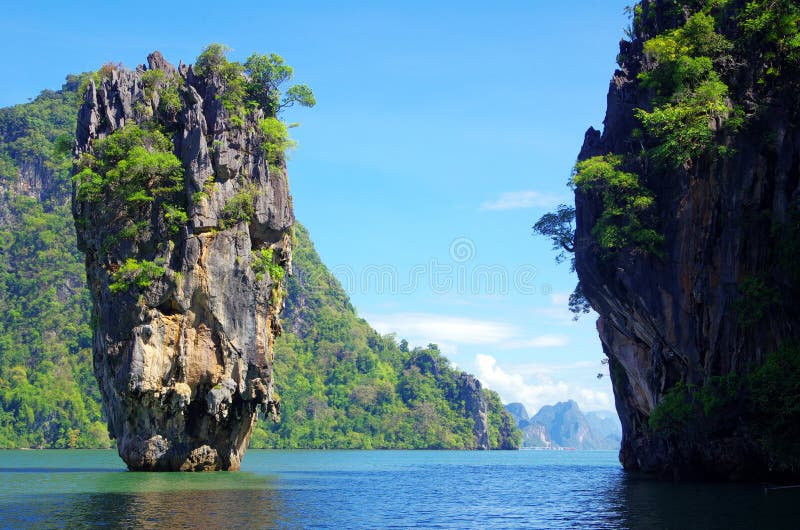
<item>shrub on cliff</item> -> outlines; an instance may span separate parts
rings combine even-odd
[[[152,201],[156,196],[170,194],[183,188],[183,167],[180,161],[173,153],[173,143],[157,129],[146,130],[136,125],[130,125],[116,131],[108,137],[95,141],[93,154],[82,154],[79,163],[80,170],[74,177],[77,187],[76,193],[78,200],[89,202],[106,201],[110,203],[146,201]]]
[[[285,63],[284,59],[277,54],[253,54],[243,63],[228,60],[229,47],[223,44],[214,43],[207,46],[198,57],[194,66],[196,72],[201,76],[216,76],[224,81],[224,89],[218,96],[233,119],[239,125],[243,124],[241,116],[247,108],[260,107],[267,117],[276,117],[280,111],[295,104],[311,108],[317,103],[312,91],[306,84],[294,85],[284,88],[284,84],[291,80],[294,74],[293,68]]]
[[[653,63],[653,67],[640,73],[639,78],[643,86],[653,91],[653,111],[638,109],[636,115],[648,133],[659,141],[651,150],[652,156],[659,161],[677,166],[688,164],[693,159],[710,148],[713,141],[713,133],[709,124],[711,120],[726,118],[732,109],[727,101],[728,87],[721,79],[713,65],[727,63],[730,59],[727,54],[732,48],[731,42],[716,32],[714,19],[703,11],[690,16],[683,26],[656,36],[644,42],[644,55]]]
[[[756,432],[757,437],[768,456],[771,469],[778,471],[800,472],[800,344],[788,344],[767,357],[766,361],[749,379],[751,406],[750,413]]]
[[[622,156],[609,154],[577,162],[572,183],[582,192],[599,194],[604,207],[591,232],[604,254],[610,255],[627,247],[652,254],[659,253],[659,246],[664,238],[652,227],[653,221],[648,215],[652,210],[654,203],[653,194],[641,183],[638,174],[619,169],[623,161]]]
[[[280,110],[296,104],[307,107],[313,107],[316,103],[312,90],[305,84],[289,86],[283,94],[282,85],[291,80],[294,74],[292,67],[286,64],[282,57],[274,53],[268,55],[255,53],[248,57],[244,64],[244,71],[248,77],[246,88],[249,97],[260,105],[268,116],[276,116]]]

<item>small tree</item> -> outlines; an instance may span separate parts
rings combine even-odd
[[[249,79],[247,86],[248,97],[257,102],[269,116],[275,116],[280,110],[296,104],[307,107],[313,107],[316,103],[312,90],[306,85],[293,85],[287,89],[284,96],[281,91],[281,86],[293,78],[293,68],[287,65],[282,57],[274,53],[268,55],[254,53],[244,62],[244,69]]]
[[[215,73],[220,73],[223,67],[228,64],[227,55],[230,50],[229,46],[219,43],[212,43],[205,48],[197,58],[194,67],[195,71],[201,76],[206,76]]]
[[[558,251],[555,259],[557,264],[563,262],[567,257],[567,253],[574,254],[575,211],[574,207],[562,204],[557,207],[556,212],[549,212],[543,215],[533,226],[534,233],[540,235],[550,238],[553,244],[553,250]]]
[[[574,257],[575,247],[575,208],[561,203],[554,212],[549,212],[543,215],[533,226],[534,234],[550,238],[554,250],[558,252],[555,258],[556,263],[561,263],[567,259],[568,255],[572,255],[571,260],[571,270],[575,271],[575,261]],[[573,319],[577,320],[580,315],[587,313],[591,310],[591,305],[584,295],[580,282],[579,281],[574,290],[569,297],[569,309],[574,315]]]

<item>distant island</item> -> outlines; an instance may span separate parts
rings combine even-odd
[[[597,450],[619,450],[621,441],[622,429],[616,413],[609,411],[596,411],[583,413],[575,401],[571,400],[553,405],[543,406],[534,416],[530,417],[524,405],[520,403],[510,403],[504,407],[513,417],[523,434],[522,448]]]

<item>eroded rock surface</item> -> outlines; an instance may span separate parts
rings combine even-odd
[[[636,169],[654,195],[658,229],[664,237],[661,256],[633,250],[607,258],[598,249],[592,230],[605,207],[599,194],[576,190],[576,267],[585,295],[599,314],[597,327],[610,367],[623,434],[620,459],[625,468],[678,477],[690,476],[736,478],[763,476],[769,468],[757,440],[758,435],[742,422],[744,408],[734,403],[715,413],[711,419],[693,418],[680,436],[665,436],[648,428],[649,416],[678,382],[700,388],[717,377],[750,372],[762,364],[766,355],[800,336],[800,323],[792,306],[796,288],[785,264],[780,264],[779,251],[796,238],[793,227],[800,195],[800,132],[797,128],[797,100],[788,92],[760,87],[753,64],[739,63],[731,76],[731,100],[741,103],[747,114],[747,125],[733,136],[711,123],[715,144],[728,147],[726,157],[708,153],[681,167],[663,169],[643,164]],[[588,130],[578,160],[611,153],[636,155],[644,149],[639,140],[642,124],[634,117],[636,108],[650,109],[652,95],[636,76],[649,64],[640,39],[620,43],[620,67],[611,80],[603,132]],[[764,278],[778,293],[760,308],[755,322],[744,322],[742,283],[747,278]],[[642,18],[675,27],[675,22],[660,19],[668,3],[654,0],[641,2]]]
[[[111,436],[117,439],[119,453],[132,470],[199,470],[238,469],[259,409],[275,415],[278,405],[273,385],[272,354],[273,339],[280,331],[279,313],[283,303],[280,277],[256,271],[257,251],[267,250],[286,272],[291,267],[290,229],[294,220],[284,161],[268,164],[258,124],[262,110],[248,111],[236,126],[218,94],[224,92],[224,81],[212,74],[202,78],[191,66],[173,67],[157,51],[148,57],[149,66],[130,70],[115,68],[107,71],[103,81],[89,85],[78,119],[77,155],[93,153],[94,144],[126,126],[157,127],[172,141],[183,170],[182,189],[171,195],[171,201],[185,210],[189,220],[169,219],[167,201],[152,190],[153,199],[134,202],[107,194],[100,200],[83,200],[73,191],[73,208],[80,249],[85,253],[87,277],[92,296],[94,370],[100,385]],[[120,276],[129,260],[152,263],[157,271],[146,277],[129,274],[130,286],[119,288]],[[180,106],[160,104],[166,89],[177,90]],[[232,216],[231,200],[244,203],[244,215]]]

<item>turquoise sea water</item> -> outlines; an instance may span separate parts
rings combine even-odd
[[[620,467],[615,452],[347,451],[248,451],[240,473],[129,473],[114,451],[0,451],[0,528],[78,528],[98,526],[120,528],[498,528],[800,528],[800,490],[764,491],[763,487],[752,485],[663,483],[625,473]]]

